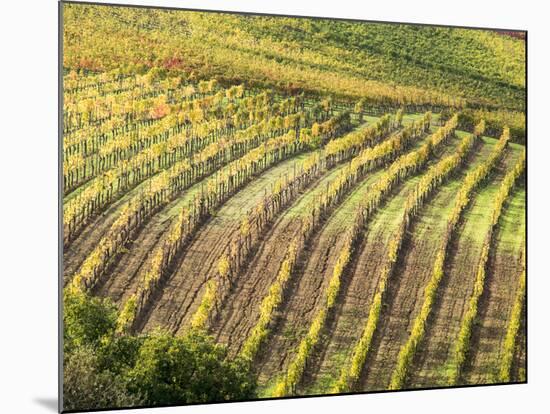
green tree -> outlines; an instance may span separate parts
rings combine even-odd
[[[238,358],[232,360],[226,359],[226,348],[214,343],[210,337],[198,330],[193,330],[182,336],[173,337],[169,332],[155,331],[146,338],[140,349],[135,367],[127,374],[132,388],[136,395],[143,394],[147,404],[175,404],[247,399],[254,397],[255,382],[250,374],[246,361]]]
[[[117,311],[115,305],[108,301],[97,297],[92,298],[83,293],[66,289],[64,293],[64,344],[65,352],[69,352],[74,348],[80,346],[88,345],[95,348],[99,346],[101,338],[113,334],[116,325]]]
[[[215,343],[212,338],[198,330],[191,330],[182,336],[175,336],[167,332],[161,331],[136,336],[117,333],[115,329],[118,313],[115,305],[108,299],[95,298],[80,292],[68,289],[64,292],[64,389],[63,402],[65,410],[78,410],[162,404],[170,404],[248,399],[255,396],[255,381],[250,372],[249,365],[244,359],[228,359],[226,348]]]
[[[128,391],[125,378],[117,373],[107,369],[103,369],[94,349],[89,346],[83,346],[74,349],[70,354],[65,355],[63,375],[64,384],[63,391],[63,409],[68,410],[83,410],[122,407],[127,407],[143,405],[143,401],[137,393]]]

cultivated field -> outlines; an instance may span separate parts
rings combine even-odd
[[[243,360],[255,384],[252,396],[265,397],[514,382],[526,380],[525,277],[525,140],[518,125],[508,125],[522,110],[520,78],[497,80],[472,98],[492,109],[470,109],[469,96],[457,96],[460,87],[447,88],[448,94],[421,92],[430,83],[425,71],[405,72],[422,87],[417,91],[394,89],[357,90],[361,97],[350,93],[355,81],[368,74],[353,70],[356,60],[322,72],[329,77],[341,72],[347,81],[318,93],[330,81],[311,68],[291,88],[269,83],[272,72],[263,74],[262,82],[246,82],[253,68],[239,76],[216,76],[216,63],[205,73],[176,65],[168,71],[141,67],[134,72],[89,63],[102,61],[100,55],[76,62],[75,39],[66,33],[68,50],[63,78],[63,284],[66,295],[103,298],[114,304],[113,337],[146,338],[161,331],[178,338],[199,331],[223,346],[225,360]],[[121,406],[160,401],[151,397],[135,402],[110,402]],[[465,67],[444,81],[467,78]],[[463,84],[473,97],[476,83],[470,79]],[[507,98],[505,81],[515,85]],[[174,402],[193,402],[193,398],[175,398]],[[272,45],[266,39],[264,60]],[[344,56],[345,41],[335,53]],[[317,62],[314,56],[305,55],[304,61]],[[79,31],[77,26],[67,26],[68,33]],[[280,56],[290,60],[292,49]],[[522,39],[506,39],[516,45]]]

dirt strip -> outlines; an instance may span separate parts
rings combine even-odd
[[[330,217],[323,227],[315,235],[307,247],[306,254],[306,260],[297,263],[294,273],[293,283],[289,284],[289,295],[287,300],[280,310],[281,320],[273,328],[271,337],[266,343],[264,349],[272,352],[263,352],[258,361],[257,367],[260,384],[264,384],[274,379],[276,374],[282,372],[294,356],[297,347],[307,330],[321,302],[325,300],[323,293],[326,289],[336,261],[337,253],[341,250],[344,240],[343,235],[352,217],[352,213],[369,190],[371,185],[383,172],[379,171],[365,179]]]
[[[106,234],[118,217],[124,206],[134,197],[138,195],[142,188],[148,184],[147,180],[131,190],[115,201],[103,212],[90,220],[76,237],[63,251],[64,277],[64,284],[67,284],[96,246],[101,238]]]
[[[486,184],[482,186],[472,198],[472,202],[465,212],[464,217],[455,233],[455,237],[451,240],[446,259],[444,276],[440,284],[423,340],[420,344],[414,360],[406,386],[408,388],[442,386],[446,384],[448,369],[446,365],[450,360],[453,345],[456,340],[472,293],[483,242],[490,227],[493,200],[505,175],[518,159],[519,151],[509,148],[504,157],[496,167]]]
[[[345,231],[351,224],[355,212],[370,190],[370,185],[383,174],[382,170],[361,182],[328,219],[324,226],[314,237],[308,247],[305,261],[296,265],[294,282],[289,289],[290,294],[280,312],[282,317],[278,324],[273,328],[272,335],[265,348],[274,352],[263,352],[258,361],[257,369],[261,386],[268,390],[280,374],[282,374],[294,356],[299,343],[308,329],[321,304],[325,299],[324,295],[335,266],[336,260],[344,242]],[[416,147],[420,146],[423,142],[418,142]],[[454,148],[454,144],[448,147]]]
[[[301,214],[305,214],[307,206],[325,189],[326,183],[334,179],[340,172],[344,164],[324,176],[314,184],[314,186],[302,194],[279,218],[260,242],[260,246],[247,270],[236,282],[236,287],[230,293],[217,319],[213,324],[210,330],[216,336],[218,341],[227,344],[233,354],[239,351],[241,345],[256,322],[258,310],[261,302],[276,277],[280,264],[284,260],[289,244],[299,230],[299,218]]]
[[[517,382],[522,382],[526,381],[527,377],[527,347],[526,316],[526,309],[525,302],[522,311],[522,315],[520,327],[516,341],[516,346],[512,368],[511,377],[512,381]]]
[[[397,188],[372,219],[368,225],[364,236],[358,246],[342,285],[342,294],[332,316],[328,321],[324,336],[306,370],[303,381],[297,392],[305,395],[312,394],[323,394],[331,391],[333,383],[338,379],[342,365],[351,357],[351,353],[362,332],[361,328],[368,317],[369,307],[376,290],[381,269],[384,263],[388,243],[391,236],[401,220],[404,204],[407,196],[426,172],[411,178]],[[442,158],[451,154],[460,140],[456,139],[451,144],[445,147],[431,163],[437,162]]]
[[[128,244],[127,251],[120,255],[117,263],[110,269],[108,274],[102,283],[98,283],[93,292],[96,295],[104,297],[108,296],[118,303],[122,303],[136,291],[142,272],[156,246],[162,242],[172,221],[182,209],[188,206],[195,196],[199,195],[204,185],[204,179],[183,192],[180,197],[172,201],[159,211],[146,223],[135,237],[133,241]]]
[[[404,241],[404,245],[388,289],[384,308],[373,340],[372,351],[366,359],[364,374],[359,389],[369,391],[386,389],[396,365],[399,351],[409,337],[413,322],[421,307],[424,299],[424,289],[431,277],[435,256],[446,231],[446,220],[454,202],[454,198],[466,174],[486,159],[492,148],[495,140],[485,145],[467,161],[467,167],[460,171],[439,190],[420,212]],[[470,246],[466,245],[460,252],[467,257],[470,255]]]
[[[229,199],[223,206],[198,232],[175,267],[174,272],[154,302],[152,307],[143,319],[141,329],[147,331],[156,327],[160,326],[176,332],[186,325],[186,321],[193,313],[200,303],[204,284],[217,274],[217,263],[235,233],[240,230],[242,214],[252,208],[261,200],[270,184],[284,174],[292,174],[296,163],[306,158],[310,153],[300,155],[279,164],[259,176]]]
[[[522,243],[525,232],[525,192],[523,188],[518,188],[512,193],[512,197],[505,207],[496,236],[496,250],[489,260],[484,292],[481,298],[478,310],[478,322],[473,329],[470,354],[465,365],[463,380],[467,383],[489,383],[498,381],[497,374],[507,328],[511,313],[522,268]]]

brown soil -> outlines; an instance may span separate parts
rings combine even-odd
[[[301,394],[322,393],[330,392],[330,388],[334,380],[338,378],[343,362],[349,359],[354,346],[362,334],[361,328],[368,316],[369,308],[376,290],[392,230],[396,228],[399,222],[399,215],[377,214],[368,226],[367,231],[357,248],[358,254],[354,255],[342,287],[343,293],[334,311],[334,315],[329,319],[323,339],[319,345],[318,350],[308,364],[300,390]],[[416,180],[409,180],[383,209],[395,207],[399,209],[403,206],[401,197],[414,187]]]
[[[281,319],[275,324],[270,338],[264,349],[277,350],[274,352],[261,354],[256,367],[259,374],[259,382],[265,385],[283,371],[293,357],[299,343],[307,330],[321,303],[325,300],[324,293],[331,277],[338,254],[342,247],[344,240],[345,231],[351,223],[354,213],[369,190],[371,184],[383,173],[380,171],[371,175],[360,184],[345,200],[329,218],[322,228],[314,237],[305,250],[305,260],[297,265],[294,274],[293,282],[289,288],[289,297],[280,311]],[[344,274],[342,280],[342,290],[346,290],[350,280],[349,274]],[[315,356],[308,364],[308,371],[310,365],[315,365]],[[448,151],[454,146],[450,145]]]
[[[126,247],[127,252],[121,255],[118,261],[110,270],[108,276],[92,290],[94,295],[104,297],[108,296],[116,302],[120,304],[124,303],[130,295],[136,292],[143,266],[147,263],[156,246],[162,239],[170,225],[172,218],[167,218],[160,213],[155,215]],[[167,207],[162,211],[167,211]]]
[[[329,392],[334,381],[338,379],[343,362],[350,360],[352,350],[362,333],[362,328],[367,319],[371,303],[377,287],[381,270],[385,262],[387,246],[390,238],[401,221],[404,202],[408,194],[415,186],[420,179],[424,173],[413,177],[397,188],[367,226],[366,234],[361,239],[349,269],[350,276],[349,287],[344,283],[342,287],[342,295],[333,313],[327,322],[326,332],[314,356],[308,365],[300,391],[304,394]],[[431,163],[451,154],[458,142],[456,139],[453,143],[444,147],[440,154],[433,159]]]
[[[446,384],[446,364],[450,359],[453,345],[459,333],[463,317],[472,293],[484,238],[490,226],[490,217],[492,213],[492,201],[505,174],[515,161],[517,154],[508,151],[485,186],[478,190],[478,195],[473,197],[470,205],[463,215],[464,218],[450,243],[446,259],[444,276],[438,289],[437,297],[427,324],[426,332],[416,354],[407,384],[407,388],[441,386]],[[478,347],[472,343],[470,348],[474,349]],[[503,258],[497,255],[497,261]],[[470,379],[464,383],[473,383]]]
[[[298,230],[299,223],[297,219],[284,220],[288,217],[283,216],[277,221],[269,232],[263,239],[245,275],[237,279],[235,288],[231,290],[228,297],[220,311],[218,316],[211,326],[210,330],[217,339],[217,341],[228,345],[231,354],[235,354],[240,350],[240,346],[246,338],[256,322],[257,313],[262,299],[267,293],[269,287],[275,280],[281,263],[284,259],[289,245]]]
[[[424,298],[424,289],[431,277],[435,256],[445,234],[447,214],[459,187],[467,172],[464,168],[434,193],[432,200],[428,200],[424,208],[413,222],[411,229],[404,239],[404,244],[394,272],[390,280],[378,327],[373,339],[372,352],[368,355],[363,376],[357,389],[366,391],[385,390],[388,386],[393,372],[397,364],[399,351],[409,337],[414,320],[422,305]],[[466,163],[469,169],[483,161],[490,150],[486,145],[475,152]]]
[[[293,273],[294,275],[287,290],[287,298],[279,312],[279,317],[275,322],[268,340],[259,356],[255,366],[259,382],[263,387],[267,387],[283,372],[293,357],[298,345],[306,333],[311,322],[325,298],[324,293],[331,277],[338,254],[342,247],[345,231],[350,225],[353,219],[355,211],[368,192],[371,184],[381,175],[383,171],[379,171],[365,178],[331,215],[320,230],[316,232],[312,239],[306,247]],[[349,282],[349,274],[344,274],[342,278],[342,289],[346,289]]]
[[[423,234],[422,224],[413,226],[410,237],[404,241],[404,252],[398,262],[388,288],[386,299],[372,346],[373,352],[367,357],[365,374],[358,388],[362,390],[370,391],[386,389],[389,384],[392,372],[397,362],[397,357],[400,349],[409,336],[412,323],[421,306],[423,298],[423,289],[431,275],[431,270],[438,242],[437,237],[426,238]]]
[[[283,162],[259,176],[228,200],[218,212],[206,223],[201,227],[176,265],[164,288],[157,295],[151,308],[142,319],[140,329],[147,331],[156,327],[161,326],[175,332],[185,328],[189,319],[198,307],[202,298],[203,289],[206,282],[217,275],[217,264],[232,238],[240,229],[242,214],[255,206],[264,195],[265,190],[274,179],[293,170],[296,158]]]
[[[527,345],[526,340],[527,336],[526,325],[526,308],[524,303],[522,311],[522,316],[520,328],[518,334],[516,341],[516,346],[514,358],[511,373],[511,377],[512,381],[518,382],[522,382],[526,381],[527,377]]]
[[[138,186],[124,195],[123,197],[114,202],[102,213],[92,218],[72,241],[68,245],[64,247],[63,255],[64,273],[64,284],[67,284],[78,270],[88,256],[97,245],[99,241],[108,231],[118,217],[121,210],[128,201],[140,191],[140,187]]]
[[[231,353],[234,354],[238,352],[242,344],[255,324],[257,319],[260,304],[276,277],[281,263],[284,259],[289,245],[299,230],[299,215],[295,212],[325,188],[324,183],[336,176],[341,168],[336,169],[325,175],[313,185],[311,189],[299,196],[296,200],[276,221],[260,242],[260,247],[255,253],[248,267],[235,282],[235,288],[230,292],[211,327],[210,331],[217,337],[218,341],[227,344]]]
[[[345,231],[354,212],[360,200],[364,198],[372,183],[382,172],[378,172],[370,175],[351,193],[314,236],[304,251],[303,256],[296,266],[292,281],[289,286],[287,299],[280,311],[280,318],[273,328],[272,334],[265,345],[264,350],[270,349],[277,352],[264,352],[259,356],[256,368],[259,375],[259,383],[264,384],[282,372],[292,359],[299,344],[322,303],[326,300],[324,293],[331,277],[338,254],[343,245]]]
[[[485,286],[478,309],[478,322],[473,328],[470,354],[464,369],[463,379],[464,383],[486,383],[497,382],[497,376],[500,358],[512,308],[514,303],[519,277],[522,271],[522,234],[521,225],[522,221],[520,217],[519,222],[515,220],[519,225],[514,238],[510,241],[504,238],[504,230],[498,229],[496,236],[496,252],[489,260]],[[524,361],[516,368],[516,372],[525,367]],[[524,336],[520,335],[520,342]]]

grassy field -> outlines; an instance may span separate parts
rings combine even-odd
[[[523,40],[490,31],[232,15],[93,6],[64,5],[63,276],[66,306],[65,383],[93,394],[113,375],[110,394],[92,407],[69,394],[67,406],[80,408],[193,402],[335,392],[346,369],[353,373],[345,385],[350,392],[388,390],[401,366],[406,366],[401,388],[412,389],[447,385],[455,350],[479,287],[480,267],[484,275],[456,384],[496,383],[506,373],[514,383],[526,379],[525,315],[520,278],[524,268],[526,190],[523,171],[525,74]],[[225,395],[183,393],[189,379],[180,378],[190,370]],[[403,350],[414,336],[420,338],[406,361]],[[432,282],[443,245],[442,276]],[[223,373],[210,372],[214,360]],[[500,215],[494,216],[499,199],[503,203]],[[81,364],[82,352],[94,360]],[[418,320],[426,321],[419,335]],[[511,354],[510,368],[502,366]]]

